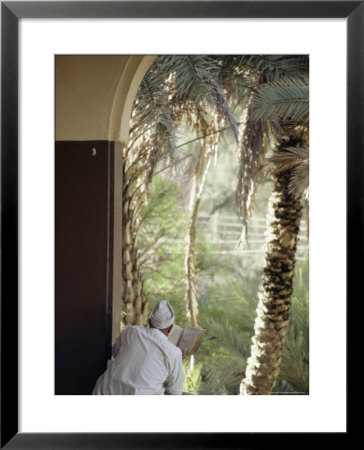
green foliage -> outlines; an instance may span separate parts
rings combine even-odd
[[[196,356],[196,365],[191,369],[188,359],[183,362],[186,375],[184,391],[192,394],[235,395],[239,393],[239,386],[245,372],[246,361],[250,354],[251,339],[254,333],[254,323],[256,312],[258,286],[260,281],[260,271],[247,270],[244,265],[238,264],[239,257],[217,258],[211,257],[217,249],[216,245],[206,243],[206,236],[201,226],[197,234],[197,263],[199,274],[199,309],[200,325],[207,328],[208,332]],[[185,287],[184,274],[184,237],[187,227],[188,217],[179,206],[179,189],[176,183],[157,175],[153,182],[148,205],[143,208],[143,225],[139,237],[139,246],[143,261],[145,288],[151,307],[160,299],[165,299],[171,302],[176,314],[176,322],[182,326],[188,326],[184,300]],[[273,394],[283,393],[308,392],[308,262],[300,262],[297,264],[292,301],[291,319],[285,343],[280,375]]]
[[[148,178],[153,179],[148,203],[142,210],[142,226],[138,238],[145,291],[151,309],[158,300],[165,299],[171,302],[176,314],[176,322],[182,326],[188,326],[185,303],[184,240],[188,224],[187,201],[190,183],[200,148],[197,136],[211,132],[205,123],[213,110],[227,117],[231,127],[226,134],[226,146],[220,144],[215,154],[217,164],[206,184],[200,211],[209,214],[216,212],[230,216],[235,215],[234,202],[235,178],[243,176],[238,166],[255,174],[253,160],[260,149],[269,147],[255,138],[250,143],[251,159],[239,159],[234,166],[231,155],[235,139],[232,130],[237,131],[232,111],[241,113],[251,97],[251,124],[257,119],[272,120],[271,128],[262,125],[259,135],[263,136],[281,120],[308,121],[308,78],[302,75],[307,72],[308,57],[273,55],[231,55],[223,57],[194,55],[190,56],[158,56],[149,77],[141,86],[138,104],[139,123],[159,124],[155,130],[154,151],[149,154],[146,165],[157,169],[166,167],[168,151],[160,155],[159,147],[173,147],[183,160],[178,167],[187,170],[178,178],[163,172],[169,179],[151,174]],[[184,391],[195,394],[238,394],[250,349],[254,328],[260,272],[254,272],[262,255],[235,255],[228,249],[223,257],[203,226],[198,226],[196,236],[196,258],[198,281],[199,322],[208,332],[196,356],[197,362],[192,369],[188,361],[184,362],[186,377]],[[291,318],[285,344],[280,374],[274,393],[308,392],[308,272],[305,266],[298,263],[294,283]],[[225,99],[231,100],[236,86],[239,98],[235,106],[228,106],[222,96],[229,91]],[[183,145],[176,145],[177,130],[184,136]],[[252,135],[256,135],[257,126],[244,127]],[[158,78],[160,68],[172,76]],[[194,145],[184,145],[190,138],[195,140]],[[266,201],[260,215],[265,216]],[[173,119],[180,124],[179,128],[174,126]],[[218,239],[234,239],[221,236],[221,231]],[[166,102],[168,88],[171,95]]]
[[[308,77],[291,78],[274,81],[260,85],[253,96],[251,105],[252,115],[254,119],[278,120],[277,119],[308,122],[309,112],[309,94]]]
[[[239,258],[215,258],[211,256],[218,249],[217,245],[205,243],[207,238],[203,228],[199,227],[196,242],[200,297],[199,296],[200,325],[207,328],[208,332],[195,358],[197,362],[192,370],[188,359],[183,362],[186,375],[184,391],[193,394],[235,395],[239,393],[239,386],[245,372],[246,361],[250,354],[251,339],[253,334],[258,287],[260,280],[260,270],[246,272],[245,266],[237,264]],[[153,182],[148,205],[143,209],[143,225],[139,237],[139,245],[144,264],[144,283],[151,307],[162,298],[171,302],[176,314],[176,322],[183,326],[188,326],[184,301],[185,286],[184,275],[184,237],[187,227],[188,217],[179,206],[180,191],[177,184],[158,175]],[[286,339],[280,375],[274,393],[308,392],[308,263],[301,263],[297,265],[292,302],[292,317]]]
[[[174,74],[176,78],[176,98],[180,101],[186,98],[192,99],[198,105],[207,99],[212,99],[210,78],[218,73],[218,68],[214,59],[207,55],[163,55],[158,57],[164,72],[167,74]]]
[[[198,356],[203,365],[204,382],[201,387],[200,392],[206,394],[228,394],[233,395],[239,393],[239,385],[244,375],[246,362],[250,352],[250,346],[253,330],[257,300],[256,291],[257,279],[244,276],[240,273],[231,271],[226,273],[222,280],[210,290],[208,297],[209,301],[200,307],[201,323],[208,331]]]
[[[291,317],[283,351],[282,361],[278,380],[274,390],[275,393],[282,393],[309,394],[309,311],[308,282],[308,261],[298,266],[296,271],[292,301]]]
[[[160,176],[154,176],[148,203],[142,210],[142,218],[143,224],[138,239],[139,252],[143,269],[143,278],[146,295],[152,308],[157,301],[164,299],[171,303],[176,313],[176,320],[183,326],[188,324],[185,315],[185,307],[183,303],[185,285],[184,278],[184,236],[187,225],[187,215],[181,211],[178,206],[179,191],[175,183]]]
[[[209,303],[200,307],[201,325],[207,328],[208,332],[198,355],[199,360],[203,363],[202,373],[204,382],[200,386],[200,394],[222,394],[235,395],[239,393],[239,385],[245,374],[246,361],[250,354],[251,339],[254,333],[255,310],[257,303],[257,285],[259,281],[259,277],[244,278],[241,274],[230,275],[226,281],[212,290]],[[304,262],[297,265],[292,302],[291,318],[285,344],[279,377],[273,394],[308,393],[308,360],[309,356],[308,339],[308,262]]]
[[[224,214],[230,214],[235,211],[235,188],[238,169],[237,162],[235,159],[233,151],[235,143],[230,132],[225,132],[222,137],[219,143],[219,149],[209,170],[208,176],[205,184],[203,197],[201,204],[201,209],[211,214],[217,212]]]
[[[259,74],[262,82],[266,82],[276,80],[299,73],[308,71],[308,58],[304,55],[235,55],[223,57],[221,64],[225,70],[231,70],[232,67],[236,68],[239,72],[243,70],[249,69],[252,75],[257,77]]]
[[[176,89],[175,95],[171,100],[173,104],[178,104],[183,101],[188,100],[194,103],[199,110],[202,106],[205,111],[208,104],[212,105],[217,112],[228,119],[237,140],[238,140],[238,128],[234,117],[229,106],[223,90],[223,86],[218,82],[222,80],[219,76],[220,69],[215,59],[208,55],[164,55],[157,58],[160,62],[163,69],[170,77],[172,74],[175,81]]]
[[[189,359],[194,357],[192,356],[183,361],[183,366],[185,375],[185,379],[183,387],[183,391],[190,394],[197,395],[200,387],[201,379],[201,374],[202,364],[200,363],[195,364]]]

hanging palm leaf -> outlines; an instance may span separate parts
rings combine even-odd
[[[304,55],[242,55],[238,57],[238,63],[243,67],[249,67],[255,74],[259,74],[261,83],[264,83],[292,76],[296,76],[300,73],[308,73],[308,58]]]
[[[236,394],[238,393],[238,386],[240,380],[244,374],[245,368],[245,364],[242,359],[233,355],[225,355],[227,356],[222,356],[217,359],[212,359],[205,365],[207,370],[206,380],[211,390],[218,393],[226,394],[230,392]]]
[[[307,122],[309,115],[309,94],[308,77],[304,76],[301,78],[295,78],[283,79],[263,84],[257,87],[252,99],[251,106],[250,104],[252,118],[256,120],[261,119],[269,120],[272,119],[277,119],[289,121],[294,121]]]
[[[238,249],[247,238],[249,217],[250,218],[254,204],[254,200],[258,184],[263,179],[264,157],[266,153],[267,147],[268,130],[266,122],[259,120],[252,120],[249,116],[244,121],[242,120],[239,149],[239,166],[238,181],[236,191],[236,204],[238,211],[242,217],[242,232],[241,237],[237,244]]]
[[[222,88],[219,84],[219,68],[215,60],[211,57],[207,55],[180,55],[176,56],[165,56],[161,57],[161,63],[165,71],[170,73],[170,77],[173,78],[176,87],[175,92],[171,99],[172,104],[178,104],[182,103],[186,100],[193,103],[195,111],[199,115],[204,116],[207,122],[206,104],[210,105],[221,115],[226,115],[237,139],[238,135],[237,124],[228,104]]]
[[[236,123],[218,79],[219,68],[213,58],[205,55],[180,55],[168,56],[162,55],[157,57],[142,81],[135,100],[131,119],[130,138],[124,149],[123,223],[128,225],[124,232],[123,251],[128,258],[123,269],[124,303],[127,307],[126,316],[128,323],[141,315],[132,311],[132,306],[142,309],[145,318],[145,305],[140,277],[140,264],[137,249],[137,238],[141,224],[140,212],[148,197],[149,188],[158,165],[168,166],[171,161],[175,166],[178,161],[176,142],[177,125],[185,118],[194,131],[204,136],[211,133],[211,139],[214,139],[215,128],[210,125],[210,118],[213,111],[219,121],[226,117],[236,133]],[[198,199],[194,208],[198,211]],[[190,272],[193,286],[193,276]],[[193,269],[192,262],[189,267]],[[194,235],[192,230],[190,236]]]
[[[212,157],[217,148],[219,137],[218,133],[206,135],[203,139],[195,169],[191,192],[190,209],[191,209],[190,220],[185,239],[186,243],[185,260],[186,288],[185,299],[186,303],[187,315],[192,326],[198,326],[198,292],[196,270],[195,249],[195,245],[197,221],[201,200]],[[216,116],[211,117],[209,129],[215,130],[223,127],[223,118]]]
[[[305,192],[307,192],[309,184],[309,148],[305,147],[301,148],[297,147],[287,147],[289,148],[284,148],[280,151],[275,153],[273,157],[266,159],[274,164],[274,170],[290,170],[291,174],[289,186],[289,192],[296,198],[301,198]]]

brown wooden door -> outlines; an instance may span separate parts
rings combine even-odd
[[[112,203],[113,171],[113,144],[107,141],[85,142],[56,142],[55,165],[55,394],[90,394],[97,378],[105,369],[107,361],[110,357],[112,300],[112,229],[113,207]]]

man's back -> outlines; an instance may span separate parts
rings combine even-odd
[[[113,347],[113,355],[115,359],[111,363],[106,371],[97,381],[93,394],[106,395],[163,395],[166,388],[169,394],[182,394],[184,376],[182,364],[182,355],[180,349],[170,343],[165,335],[159,330],[155,328],[147,328],[136,326],[130,326],[121,332]]]

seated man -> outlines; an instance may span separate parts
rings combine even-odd
[[[174,312],[168,301],[159,301],[150,314],[149,324],[151,328],[147,328],[133,325],[124,329],[116,340],[112,350],[112,355],[114,359],[109,365],[107,369],[98,379],[92,393],[94,395],[161,395],[165,394],[181,395],[185,376],[183,371],[182,354],[180,349],[168,341],[167,337],[173,327],[174,319]]]

